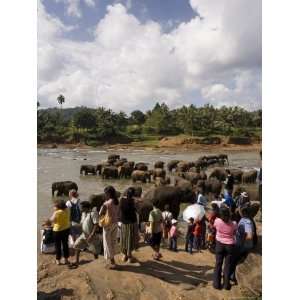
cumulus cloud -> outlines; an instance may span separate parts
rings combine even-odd
[[[56,3],[61,2],[65,3],[66,7],[66,11],[67,15],[74,17],[80,18],[82,17],[82,13],[80,7],[80,0],[55,0]],[[90,7],[94,7],[95,5],[95,4],[94,0],[83,0],[82,2],[88,6]]]
[[[151,21],[142,24],[136,17],[129,13],[126,7],[120,3],[108,6],[105,17],[100,20],[93,32],[93,40],[89,42],[74,41],[64,38],[63,33],[71,28],[67,27],[57,19],[48,15],[43,5],[39,4],[38,59],[38,96],[43,106],[55,106],[57,94],[63,93],[66,97],[66,106],[86,105],[91,106],[105,106],[117,111],[121,110],[146,109],[153,106],[154,101],[164,101],[172,107],[195,102],[195,95],[203,103],[211,103],[215,105],[239,105],[252,109],[260,107],[261,92],[261,5],[259,0],[227,0],[225,6],[221,0],[190,0],[191,7],[199,14],[188,22],[179,24],[170,32],[165,33],[159,23]]]

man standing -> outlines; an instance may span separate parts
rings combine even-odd
[[[224,183],[225,184],[224,188],[224,192],[225,196],[228,194],[232,194],[234,185],[234,179],[229,169],[226,169],[227,177]]]
[[[150,229],[151,233],[150,244],[154,252],[153,258],[156,260],[160,259],[162,256],[160,252],[160,246],[162,235],[162,226],[163,220],[162,213],[157,207],[155,202],[153,205],[153,209],[150,213],[149,215]]]
[[[79,263],[79,256],[81,251],[87,248],[94,254],[96,260],[101,251],[100,239],[99,234],[97,234],[99,220],[99,216],[97,211],[92,211],[90,203],[87,201],[83,201],[81,204],[82,217],[81,219],[82,233],[77,239],[74,245],[76,262],[71,265],[73,267],[77,267]]]

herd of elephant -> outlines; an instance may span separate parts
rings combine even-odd
[[[143,194],[142,187],[135,187],[135,193],[137,209],[141,222],[148,220],[149,213],[152,209],[154,202],[160,209],[164,209],[166,204],[170,205],[170,210],[176,219],[179,215],[181,203],[195,203],[196,199],[196,194],[200,191],[204,194],[220,195],[223,187],[223,182],[226,178],[226,171],[224,167],[214,167],[208,176],[204,169],[208,166],[205,162],[218,157],[222,160],[226,160],[228,165],[228,157],[224,154],[217,156],[209,156],[201,157],[194,162],[190,162],[175,160],[167,162],[167,171],[164,168],[165,163],[162,161],[155,162],[153,170],[148,170],[148,165],[145,163],[139,163],[129,162],[126,158],[122,158],[118,155],[109,155],[105,163],[94,166],[85,165],[81,167],[80,173],[102,174],[102,178],[131,178],[133,182],[149,182],[154,181],[155,185]],[[257,170],[245,171],[238,169],[229,168],[236,184],[243,183],[255,183],[257,176]],[[63,195],[68,195],[70,189],[78,190],[77,183],[70,181],[52,183],[52,197],[57,191],[57,196]],[[104,193],[91,195],[89,198],[90,203],[99,210],[106,199]],[[167,172],[174,174],[174,184],[171,185],[170,177],[167,177]],[[238,188],[235,192],[237,194],[241,192]],[[121,192],[118,192],[118,196],[121,196]]]

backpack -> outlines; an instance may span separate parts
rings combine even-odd
[[[75,205],[71,200],[70,203],[71,201],[70,215],[71,221],[78,223],[80,223],[81,219],[81,215],[80,206],[79,208],[78,201]]]

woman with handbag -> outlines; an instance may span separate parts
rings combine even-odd
[[[108,200],[104,203],[100,210],[99,214],[100,218],[99,224],[103,229],[103,235],[104,257],[105,259],[110,261],[110,264],[107,265],[107,268],[111,269],[115,268],[115,261],[114,259],[117,240],[117,236],[119,211],[119,202],[114,187],[108,186],[103,190]]]
[[[124,255],[123,262],[129,261],[131,264],[132,260],[132,251],[137,249],[137,225],[136,227],[137,221],[136,209],[135,205],[134,194],[135,191],[133,187],[129,187],[126,192],[126,196],[120,200],[120,210],[121,232],[121,251]]]

